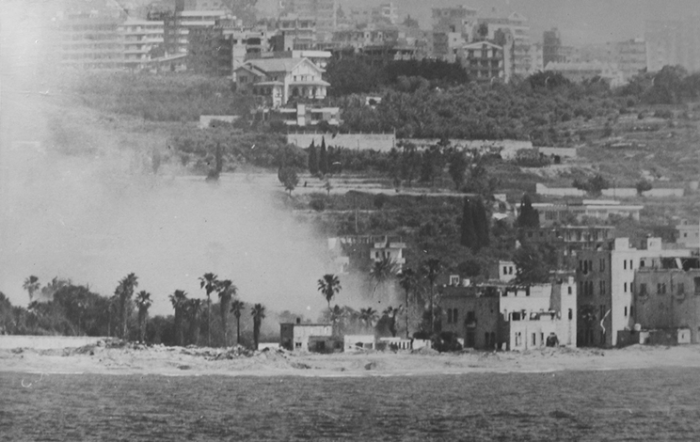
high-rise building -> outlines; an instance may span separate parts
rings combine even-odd
[[[700,71],[700,16],[695,15],[682,20],[655,20],[647,21],[645,27],[645,39],[648,45],[648,54],[647,67],[648,71],[653,72],[660,70],[664,65],[680,65],[691,71]]]
[[[294,14],[302,18],[310,18],[314,20],[318,38],[321,41],[330,41],[333,32],[337,27],[338,0],[280,0],[280,15],[290,14]]]
[[[461,5],[457,7],[432,8],[433,54],[435,57],[449,61],[455,61],[457,57],[457,53],[463,45],[472,41],[472,37],[477,21],[477,10]]]
[[[161,51],[164,41],[164,21],[157,21],[128,19],[120,25],[119,29],[123,36],[124,52],[124,66],[128,69],[136,70],[148,67],[151,61],[160,56],[164,55]]]
[[[561,51],[562,46],[561,41],[561,36],[559,31],[556,27],[543,33],[543,65],[545,68],[549,62],[560,62],[564,61]]]
[[[495,33],[499,31],[508,33],[512,36],[513,44],[509,55],[513,73],[524,78],[532,73],[531,49],[531,45],[529,33],[530,28],[527,24],[527,18],[515,12],[506,17],[493,17],[479,18],[477,22],[478,26],[477,31],[477,35],[482,39],[492,40],[495,39]]]

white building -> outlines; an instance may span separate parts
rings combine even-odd
[[[239,90],[246,91],[251,91],[255,94],[264,98],[265,104],[274,108],[285,105],[290,98],[301,97],[319,100],[325,98],[330,84],[322,79],[323,70],[306,58],[273,58],[269,59],[262,59],[248,60],[241,66],[234,70],[234,80]]]
[[[119,30],[123,34],[124,50],[124,64],[127,69],[141,69],[147,67],[150,61],[158,57],[155,51],[163,45],[164,41],[164,21],[155,21],[139,20],[130,18],[120,25]]]
[[[284,323],[280,324],[280,346],[295,351],[307,352],[310,351],[309,342],[312,338],[329,338],[333,336],[333,326],[330,324],[303,324],[298,321],[295,323]]]

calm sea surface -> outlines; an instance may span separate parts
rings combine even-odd
[[[255,440],[356,440],[575,441],[700,441],[700,369],[650,369],[645,370],[532,374],[482,374],[397,377],[350,377],[334,378],[193,376],[189,377],[78,375],[45,375],[0,373],[0,441],[34,440],[51,441],[98,440],[102,441]]]

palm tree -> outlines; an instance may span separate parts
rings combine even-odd
[[[148,310],[152,304],[151,295],[148,291],[143,290],[137,293],[135,301],[138,308],[138,318],[139,334],[140,342],[143,343],[145,342],[145,337],[148,314]]]
[[[230,310],[233,314],[236,319],[237,323],[237,345],[240,345],[240,319],[242,311],[244,310],[245,304],[243,301],[237,300],[233,300],[231,304],[231,308]]]
[[[189,333],[188,331],[190,345],[198,345],[199,341],[200,327],[200,314],[202,310],[202,299],[191,298],[186,301],[184,310],[189,323]]]
[[[337,276],[333,274],[325,274],[322,278],[318,280],[318,289],[323,295],[327,301],[329,310],[331,309],[330,304],[331,301],[336,294],[339,293],[342,288],[339,280]]]
[[[371,307],[367,307],[369,308],[364,308],[360,310],[360,318],[364,323],[366,329],[371,330],[378,318],[377,311]]]
[[[219,282],[217,289],[220,300],[220,311],[224,336],[224,346],[228,347],[228,326],[227,322],[232,298],[237,295],[237,287],[233,284],[231,280],[226,280]]]
[[[374,294],[378,287],[382,287],[382,298],[386,298],[386,285],[396,274],[398,266],[390,257],[385,257],[378,261],[375,261],[370,271],[370,277],[375,283],[372,293]]]
[[[405,306],[406,304],[405,315],[406,335],[408,339],[410,337],[409,330],[409,300],[411,291],[414,291],[417,285],[417,282],[415,272],[410,268],[405,268],[400,272],[399,277],[399,284],[405,292]]]
[[[23,288],[28,292],[30,300],[30,304],[33,300],[33,296],[34,292],[40,288],[39,278],[33,275],[31,275],[24,280]]]
[[[251,315],[253,316],[254,328],[253,332],[254,340],[254,349],[257,350],[258,348],[260,329],[262,321],[265,317],[265,307],[261,304],[257,303],[259,304],[255,304],[251,310]]]
[[[138,286],[138,282],[137,277],[134,273],[130,273],[120,281],[115,291],[115,295],[118,295],[119,306],[121,337],[123,339],[128,339],[128,319],[130,303],[134,293],[135,288]]]
[[[401,311],[401,306],[394,308],[390,306],[383,311],[383,316],[387,316],[390,320],[389,325],[389,329],[392,334],[392,337],[396,337],[397,332],[396,323],[396,315]]]
[[[177,344],[181,346],[183,345],[183,326],[182,321],[184,313],[184,309],[186,304],[188,300],[186,292],[182,290],[175,290],[175,292],[169,296],[171,302],[175,311],[175,325],[177,336]]]
[[[340,334],[340,326],[342,321],[345,317],[345,311],[340,307],[336,304],[333,308],[329,310],[329,318],[332,323],[333,334],[336,335]]]
[[[434,331],[434,289],[435,283],[442,269],[442,264],[440,260],[435,258],[430,258],[424,262],[421,270],[429,285],[430,321],[431,333],[435,332]]]
[[[207,300],[207,345],[211,347],[211,301],[210,294],[216,290],[218,283],[217,275],[213,273],[206,273],[201,277],[199,278],[200,282],[200,288],[204,288],[206,292]]]

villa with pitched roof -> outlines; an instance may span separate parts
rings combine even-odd
[[[295,97],[321,100],[326,97],[327,88],[331,85],[322,79],[323,70],[306,58],[272,58],[268,59],[255,59],[246,61],[243,65],[234,70],[234,77],[238,90],[249,91],[258,96],[264,97],[265,104],[274,108],[284,106],[290,99]]]

